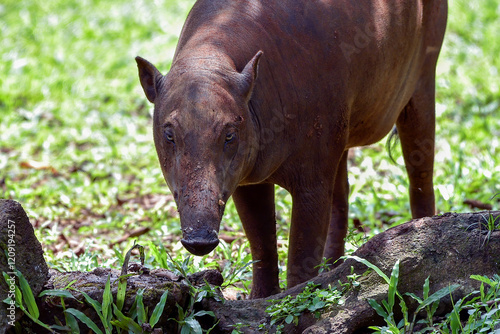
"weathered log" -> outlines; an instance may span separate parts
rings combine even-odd
[[[2,302],[6,298],[13,295],[14,284],[18,284],[18,280],[15,274],[17,268],[27,280],[34,294],[38,294],[41,290],[47,279],[48,275],[48,268],[43,257],[43,251],[41,245],[35,236],[33,228],[23,208],[18,202],[0,199],[0,273],[5,272],[8,277],[9,285],[0,275],[0,334],[2,334],[18,319],[22,316],[22,312],[15,308],[13,304],[6,304]]]
[[[202,271],[184,278],[176,275],[169,271],[164,269],[149,270],[133,263],[131,267],[136,267],[137,274],[127,278],[127,288],[122,313],[127,314],[135,299],[138,290],[144,289],[143,298],[144,307],[149,309],[149,317],[164,292],[168,290],[167,298],[162,317],[156,326],[162,328],[164,333],[174,333],[178,325],[173,321],[167,319],[177,317],[177,304],[184,308],[190,296],[190,285],[197,287],[205,285],[205,281],[219,287],[223,282],[221,274],[215,270]],[[62,273],[52,270],[50,272],[51,276],[44,289],[61,290],[66,288],[72,281],[70,292],[75,299],[68,298],[64,299],[66,309],[71,308],[77,309],[87,315],[90,319],[101,327],[101,321],[93,308],[86,302],[82,292],[101,304],[106,283],[109,276],[113,302],[116,303],[118,285],[121,272],[114,269],[98,268],[90,272],[70,272]],[[41,313],[40,320],[47,324],[55,324],[57,319],[64,325],[65,321],[60,297],[45,296],[36,300]],[[81,324],[81,330],[86,330],[85,325]]]

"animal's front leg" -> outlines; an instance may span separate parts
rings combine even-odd
[[[315,183],[309,183],[307,187],[296,188],[292,193],[293,202],[292,217],[292,222],[290,230],[287,275],[287,283],[289,288],[308,280],[317,275],[318,271],[318,266],[322,260],[331,212],[332,194],[332,189],[333,183],[325,180]]]
[[[250,298],[262,298],[280,292],[278,274],[278,262],[275,215],[274,190],[274,184],[258,184],[256,185],[242,186],[238,187],[233,196],[236,207],[249,241],[253,260],[259,262],[253,263],[253,284]]]

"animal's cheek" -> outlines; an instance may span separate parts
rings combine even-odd
[[[171,169],[175,163],[176,158],[176,154],[174,145],[173,144],[165,143],[158,151],[158,158],[161,165],[162,170],[164,170]]]
[[[225,168],[228,174],[238,174],[241,170],[245,161],[244,156],[245,158],[245,152],[243,152],[243,146],[239,145],[233,149],[230,153],[230,154],[226,155],[225,162]]]
[[[162,172],[167,183],[169,187],[174,185],[174,181],[177,177],[178,171],[178,163],[176,163],[176,153],[169,151],[159,153],[159,158]]]
[[[174,170],[172,169],[168,169],[170,170],[163,170],[163,175],[169,189],[174,197],[175,202],[178,204],[178,191],[179,193],[178,185],[178,181],[177,183],[178,178]]]
[[[239,148],[240,148],[239,144],[236,140],[235,142],[227,143],[224,146],[223,153],[224,159],[226,163],[230,163],[237,157]]]

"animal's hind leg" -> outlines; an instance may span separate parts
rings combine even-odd
[[[348,201],[349,189],[347,173],[347,163],[348,149],[343,154],[338,167],[334,187],[332,203],[332,210],[326,244],[323,256],[327,259],[329,259],[328,263],[333,263],[340,257],[344,255],[345,238],[347,234],[348,216]]]
[[[428,64],[429,72],[421,78],[413,95],[408,103],[400,115],[396,123],[401,142],[403,154],[409,179],[409,190],[411,210],[413,218],[431,216],[435,214],[435,201],[433,185],[434,144],[435,138],[435,81],[434,66]]]
[[[424,39],[426,43],[426,57],[417,86],[410,100],[400,115],[396,123],[401,141],[407,171],[409,176],[410,186],[409,192],[412,214],[413,218],[435,215],[435,202],[433,184],[434,145],[435,137],[435,72],[437,60],[442,43],[446,26],[447,6],[447,0],[424,1],[424,15],[426,29]]]
[[[257,184],[255,185],[241,186],[236,189],[232,196],[250,244],[253,261],[259,261],[253,264],[253,284],[250,298],[262,298],[280,292],[278,274],[278,261],[276,231],[274,195],[274,184]]]

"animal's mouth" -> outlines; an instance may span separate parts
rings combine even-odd
[[[184,238],[180,241],[183,245],[188,251],[194,255],[201,256],[205,255],[209,253],[219,245],[219,240],[217,236],[217,232],[214,230],[210,231],[206,230],[197,233],[193,231],[194,232],[188,233],[184,233]]]

